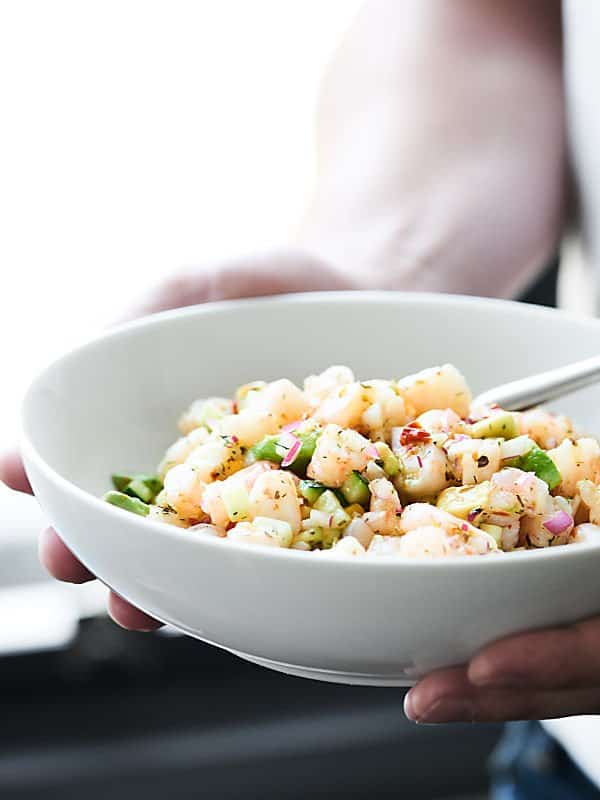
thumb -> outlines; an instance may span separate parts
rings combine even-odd
[[[310,291],[326,291],[356,289],[357,285],[338,268],[318,258],[300,250],[287,249],[260,254],[254,254],[246,257],[190,269],[180,272],[155,289],[134,311],[131,318],[145,314],[213,301],[255,297]]]

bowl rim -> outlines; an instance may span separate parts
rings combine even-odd
[[[240,309],[264,309],[273,306],[312,304],[358,304],[365,301],[386,304],[401,304],[434,305],[440,307],[481,306],[498,309],[508,308],[525,317],[549,318],[559,316],[581,328],[600,328],[600,319],[585,317],[557,309],[510,300],[455,294],[368,290],[364,291],[352,290],[329,292],[305,292],[210,302],[159,312],[114,326],[61,355],[41,370],[31,382],[22,401],[20,427],[20,448],[26,462],[31,462],[44,477],[66,496],[74,496],[84,503],[92,513],[105,514],[107,518],[137,526],[142,525],[146,531],[169,538],[190,542],[192,546],[214,548],[224,547],[254,558],[291,560],[299,565],[307,559],[314,564],[338,566],[342,563],[357,569],[397,570],[415,567],[431,570],[448,569],[457,570],[474,569],[473,561],[485,569],[496,563],[525,564],[559,557],[578,558],[600,548],[600,542],[575,542],[570,545],[534,549],[502,554],[511,557],[507,563],[506,558],[453,556],[442,558],[387,556],[359,557],[325,551],[319,554],[314,552],[256,545],[252,546],[218,537],[208,536],[192,538],[187,530],[130,513],[109,504],[65,478],[46,461],[38,451],[28,430],[28,417],[32,396],[56,369],[115,339],[134,335],[144,328],[164,325],[189,316],[207,316]]]

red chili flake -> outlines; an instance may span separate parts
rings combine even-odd
[[[232,410],[233,414],[238,414],[239,412],[238,405],[237,401],[233,401],[232,406]]]
[[[400,435],[400,444],[403,446],[409,446],[409,445],[421,442],[427,442],[431,440],[431,436],[429,432],[423,429],[416,423],[412,423],[403,428]]]
[[[419,467],[419,468],[423,468],[423,463],[421,457],[418,455],[416,456]]]

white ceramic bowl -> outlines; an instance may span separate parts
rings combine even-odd
[[[477,390],[594,354],[600,350],[600,322],[508,302],[446,296],[390,293],[345,293],[302,295],[206,305],[158,315],[114,330],[54,363],[32,385],[24,406],[24,455],[30,480],[48,517],[77,556],[110,587],[152,615],[196,637],[220,645],[248,659],[289,673],[340,682],[389,685],[406,684],[433,668],[463,662],[485,643],[513,632],[568,622],[600,612],[600,546],[590,542],[539,551],[449,560],[364,560],[249,546],[196,535],[127,513],[97,499],[108,488],[110,472],[153,469],[168,444],[176,437],[175,419],[194,397],[229,393],[242,382],[286,376],[296,381],[331,364],[349,364],[361,378],[392,378],[447,361],[457,364]],[[597,386],[557,404],[592,430],[600,430],[600,390]]]

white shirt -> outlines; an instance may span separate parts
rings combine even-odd
[[[581,202],[583,242],[582,258],[572,265],[564,284],[563,297],[590,297],[590,286],[595,286],[594,313],[600,314],[600,105],[596,83],[600,77],[600,0],[563,0],[565,51],[565,69],[571,154],[575,169],[579,197]],[[600,786],[600,715],[547,721],[544,725],[569,753],[574,760],[593,782]],[[577,291],[584,283],[588,284],[583,292]]]

